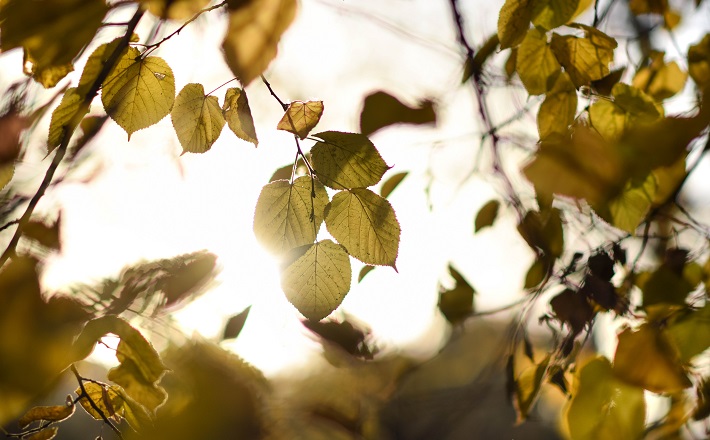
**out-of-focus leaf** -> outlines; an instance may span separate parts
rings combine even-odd
[[[302,140],[306,138],[310,132],[319,122],[324,110],[324,106],[322,101],[307,101],[305,102],[297,101],[290,103],[283,116],[277,125],[277,129],[287,131],[296,135]]]
[[[592,81],[601,79],[610,73],[609,65],[613,60],[613,53],[617,45],[617,41],[597,29],[584,25],[578,24],[573,26],[584,30],[587,35],[583,38],[567,35],[563,36],[553,33],[550,47],[556,58],[569,74],[572,81],[577,88],[588,84]]]
[[[542,257],[534,261],[526,273],[523,289],[532,289],[540,285],[549,276],[552,266],[549,257]]]
[[[556,208],[548,208],[544,212],[528,211],[523,219],[517,228],[518,232],[534,252],[542,251],[545,256],[553,260],[561,256],[564,249],[564,236],[562,226],[562,212]]]
[[[419,103],[418,107],[410,107],[402,103],[400,100],[384,91],[378,91],[367,96],[364,100],[363,107],[360,116],[360,129],[363,135],[367,136],[385,127],[395,124],[412,124],[417,125],[432,124],[436,124],[436,113],[432,101],[427,100]]]
[[[402,172],[393,175],[384,182],[381,188],[380,194],[383,198],[387,198],[408,174],[408,172]]]
[[[685,261],[680,263],[680,269],[674,268],[672,262],[665,261],[652,273],[646,278],[640,276],[637,285],[642,291],[643,295],[643,306],[646,308],[658,304],[672,304],[684,306],[686,303],[686,298],[698,283],[692,283],[685,275],[683,269],[685,265]]]
[[[341,322],[330,319],[318,322],[303,319],[302,324],[311,331],[323,339],[324,346],[328,343],[334,344],[350,355],[358,358],[367,359],[372,359],[376,349],[369,347],[366,341],[368,330],[361,327],[347,319]]]
[[[517,51],[516,70],[523,84],[530,95],[536,95],[543,94],[552,89],[558,76],[561,71],[561,66],[547,41],[547,37],[545,32],[537,28],[533,28],[528,31],[519,47]]]
[[[61,248],[60,235],[60,229],[61,215],[53,225],[49,226],[40,221],[31,221],[27,224],[25,226],[22,231],[23,237],[31,239],[50,249],[59,251]]]
[[[109,380],[121,386],[125,390],[126,394],[149,410],[154,414],[156,409],[164,403],[167,398],[167,394],[164,389],[156,384],[157,380],[151,381],[151,377],[146,375],[139,366],[137,362],[127,357],[122,360],[120,365],[109,370],[107,377]],[[122,348],[120,341],[118,350],[126,350],[127,343]]]
[[[391,266],[396,269],[396,261],[399,247],[400,229],[394,210],[388,201],[369,190],[364,188],[355,189],[338,192],[325,210],[325,221],[328,231],[339,243],[343,245],[349,254],[366,264]]]
[[[630,127],[638,127],[650,124],[662,117],[664,112],[662,107],[649,96],[638,88],[621,83],[617,83],[612,89],[613,102],[603,99],[596,102],[589,109],[590,120],[594,128],[608,141],[617,141]]]
[[[671,393],[680,391],[692,385],[674,350],[667,339],[656,326],[646,323],[637,330],[625,329],[618,337],[618,343],[614,359],[614,365],[613,370],[615,375],[626,382],[656,393]]]
[[[281,286],[288,300],[309,320],[317,321],[327,316],[338,307],[345,297],[350,288],[352,273],[348,254],[343,247],[330,240],[324,240],[309,246],[306,252],[286,268],[282,273]]]
[[[329,131],[313,135],[321,140],[314,145],[311,150],[312,164],[318,178],[323,184],[333,189],[362,188],[374,185],[379,182],[383,175],[389,168],[371,141],[363,134]]]
[[[235,88],[229,88],[226,92],[222,109],[224,118],[225,118],[229,127],[239,138],[258,146],[258,141],[253,119],[249,105],[247,95],[243,89]]]
[[[710,345],[710,305],[707,304],[703,307],[683,314],[672,322],[666,329],[666,333],[677,348],[682,362],[689,363],[696,356],[704,352]]]
[[[35,433],[28,436],[24,437],[23,436],[24,440],[50,440],[54,438],[58,432],[58,427],[52,426]]]
[[[699,89],[702,89],[710,85],[710,34],[706,34],[700,42],[689,47],[687,59],[688,59],[688,70],[691,77],[695,82]]]
[[[251,304],[241,312],[237,314],[230,317],[226,324],[224,329],[222,338],[223,340],[230,339],[236,339],[239,335],[243,328],[251,308]]]
[[[203,153],[209,150],[214,142],[218,139],[224,126],[225,122],[217,97],[205,95],[203,85],[195,83],[190,83],[185,86],[176,97],[171,114],[172,123],[184,152]]]
[[[365,265],[360,271],[358,277],[358,283],[360,283],[368,273],[375,269],[375,266],[369,265]]]
[[[88,399],[91,399],[106,417],[114,417],[117,413],[120,417],[123,401],[118,391],[119,387],[87,381],[83,384],[88,397],[82,397],[79,402],[83,409],[96,420],[103,420],[100,413],[95,410]],[[81,387],[77,387],[74,393],[78,396],[82,395]]]
[[[285,180],[280,180],[267,184],[262,190],[257,201],[254,218],[254,233],[259,242],[270,251],[276,254],[280,254],[296,247],[313,243],[316,237],[323,219],[325,207],[328,203],[328,196],[324,186],[317,181],[312,182],[309,176],[301,176],[292,184]],[[312,190],[315,191],[315,198],[312,198]]]
[[[494,199],[489,201],[480,208],[476,216],[474,224],[474,233],[478,232],[483,228],[492,226],[495,221],[497,217],[500,206],[500,202]]]
[[[195,294],[206,285],[209,281],[213,280],[219,270],[216,255],[205,251],[202,251],[179,256],[172,260],[167,260],[173,263],[164,265],[169,268],[167,276],[160,283],[160,288],[165,295],[166,300],[165,305],[167,308],[173,306],[189,298],[191,294]]]
[[[517,415],[517,422],[521,423],[526,420],[532,407],[538,396],[545,376],[550,359],[549,354],[543,361],[536,365],[532,365],[526,369],[519,375],[515,381],[515,398],[514,402]]]
[[[481,47],[477,50],[472,58],[467,58],[464,67],[464,71],[462,77],[462,84],[467,82],[472,77],[478,79],[481,75],[485,64],[491,56],[495,53],[499,46],[499,39],[497,33],[490,36]]]
[[[682,91],[687,80],[688,73],[681,70],[677,63],[674,61],[667,64],[663,64],[659,66],[652,65],[641,69],[637,72],[631,85],[645,91],[657,101],[661,101],[671,97]]]
[[[209,0],[140,0],[140,2],[149,12],[157,17],[164,19],[185,20],[190,18],[208,5]]]
[[[619,195],[613,199],[606,206],[594,206],[595,211],[612,225],[629,233],[633,234],[641,222],[646,216],[650,209],[655,196],[658,185],[654,174],[650,174],[644,179],[631,179]]]
[[[577,93],[575,88],[566,72],[562,72],[558,77],[553,87],[546,95],[545,99],[541,105],[537,117],[537,123],[540,139],[544,139],[554,133],[563,134],[567,133],[568,129],[574,122],[577,108]]]
[[[497,26],[501,50],[516,46],[522,41],[530,25],[531,20],[533,16],[533,12],[536,2],[531,0],[506,0],[500,11]]]
[[[586,324],[590,322],[594,317],[595,313],[591,305],[585,296],[571,289],[567,289],[554,297],[550,301],[550,305],[556,317],[563,323],[568,324],[574,334],[580,333]]]
[[[612,93],[612,89],[621,79],[626,69],[625,67],[621,67],[612,71],[607,75],[600,79],[592,81],[591,84],[592,88],[600,95],[609,95]]]
[[[63,420],[69,417],[74,413],[75,405],[71,404],[67,405],[47,406],[37,406],[30,409],[22,416],[18,420],[18,424],[21,429],[25,428],[33,422],[40,421],[55,422]]]
[[[82,115],[78,113],[82,106],[84,99],[82,95],[78,93],[77,88],[70,88],[64,94],[59,105],[52,113],[48,139],[47,143],[48,151],[51,152],[60,145],[66,136],[71,136],[76,126],[89,109],[84,106]]]
[[[438,307],[446,319],[452,324],[456,324],[464,320],[474,312],[474,298],[475,290],[453,266],[449,263],[448,270],[451,276],[454,280],[454,285],[452,289],[446,289],[439,285],[439,296]]]
[[[550,30],[565,24],[569,22],[575,15],[579,6],[580,0],[540,0],[535,3],[532,22],[535,26],[539,26],[546,30]]]
[[[224,55],[227,64],[244,87],[248,85],[256,78],[264,72],[272,60],[276,57],[278,42],[295,17],[297,6],[296,0],[253,0],[248,2],[244,2],[238,8],[230,9],[228,29],[223,43]]]

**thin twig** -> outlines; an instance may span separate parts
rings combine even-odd
[[[276,99],[281,106],[284,111],[286,111],[288,107],[288,105],[283,102],[274,91],[271,85],[266,78],[262,75],[261,76],[262,82],[263,82],[269,91],[272,96]]]
[[[208,96],[210,95],[219,89],[232,82],[237,80],[237,78],[235,77],[225,82],[208,93],[205,95]]]
[[[174,36],[180,33],[184,28],[195,20],[204,13],[220,8],[228,4],[226,0],[207,8],[201,10],[194,15],[177,29],[173,32],[157,42],[146,46],[146,51],[159,47],[163,43]]]
[[[96,411],[105,423],[112,429],[119,439],[123,439],[122,433],[108,418],[104,412],[103,412],[89,395],[86,390],[83,383],[85,379],[79,374],[74,364],[72,364],[70,368],[72,372],[75,376],[78,382],[82,395],[81,397],[85,397],[89,403],[92,408]]]

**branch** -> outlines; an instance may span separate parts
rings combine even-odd
[[[85,379],[79,374],[74,364],[70,366],[72,372],[75,376],[77,380],[82,393],[81,397],[85,397],[89,403],[92,408],[99,414],[102,419],[116,434],[119,439],[123,439],[122,433],[120,431],[107,417],[105,414],[98,406],[89,395],[86,390],[83,383]]]
[[[163,43],[174,36],[178,34],[189,24],[196,20],[200,16],[204,13],[220,8],[227,5],[227,0],[223,1],[210,7],[205,8],[201,10],[194,15],[188,20],[182,24],[179,28],[159,41],[155,43],[151,44],[145,46],[146,51],[152,49],[159,47]]]
[[[29,222],[35,208],[51,183],[55,173],[66,153],[71,136],[83,117],[88,111],[93,100],[97,95],[102,84],[118,61],[123,51],[127,48],[134,31],[145,12],[139,7],[129,22],[125,33],[108,59],[89,89],[83,101],[70,120],[66,127],[73,127],[70,132],[65,128],[65,132],[61,142],[39,188],[30,201],[24,213],[19,220],[17,228],[6,249],[0,257],[0,268],[15,254],[16,248],[24,228]]]

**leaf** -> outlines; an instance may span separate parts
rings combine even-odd
[[[495,34],[491,35],[475,53],[474,57],[467,57],[464,67],[464,70],[461,83],[463,84],[473,77],[477,79],[481,76],[485,64],[496,52],[499,46],[499,40],[497,32]],[[362,126],[362,113],[361,115],[361,128]]]
[[[77,88],[69,88],[64,94],[59,105],[52,113],[47,144],[50,153],[63,142],[65,136],[71,136],[74,130],[84,115],[88,113],[88,107],[82,108],[84,97],[77,92]]]
[[[247,95],[243,89],[235,88],[230,88],[226,92],[222,109],[224,118],[225,118],[229,127],[239,138],[258,146],[258,141],[253,119],[249,105]]]
[[[533,365],[527,368],[519,375],[515,381],[515,398],[514,402],[517,415],[517,423],[521,423],[526,420],[538,396],[549,365],[550,357],[548,354],[543,361],[536,365]]]
[[[630,439],[643,438],[646,407],[643,390],[620,381],[615,377],[610,364],[606,358],[600,356],[592,359],[579,368],[576,377],[576,383],[572,392],[573,396],[566,409],[566,420],[571,440],[593,440],[609,438],[619,438]]]
[[[142,430],[152,425],[153,422],[153,418],[143,405],[140,404],[133,399],[120,387],[111,387],[116,389],[122,401],[123,416],[128,424],[135,430],[140,432]]]
[[[710,347],[710,305],[706,304],[704,307],[690,311],[681,315],[670,323],[666,329],[665,333],[677,348],[681,361],[685,363],[690,363],[694,358],[702,353]]]
[[[60,233],[61,216],[59,216],[56,222],[49,226],[40,221],[31,221],[25,225],[22,231],[23,237],[34,240],[46,248],[59,251],[61,250]]]
[[[78,94],[85,97],[89,92],[89,90],[98,77],[111,56],[118,46],[122,38],[116,38],[110,42],[103,44],[96,48],[88,58],[85,65],[80,78],[79,83],[76,88]],[[127,53],[128,48],[124,48],[119,56],[123,57]],[[135,43],[139,38],[134,34],[130,40]]]
[[[301,323],[312,332],[319,336],[323,345],[326,350],[329,343],[338,347],[350,355],[362,359],[372,359],[376,348],[372,348],[368,346],[366,341],[369,331],[348,320],[340,322],[330,319],[319,322],[305,320]]]
[[[150,126],[158,122],[170,113],[175,99],[175,83],[172,71],[162,58],[150,56],[141,59],[139,50],[131,46],[119,60],[103,83],[102,92],[102,102],[108,115],[130,135],[136,131]]]
[[[532,28],[527,33],[524,39],[518,48],[516,64],[516,70],[523,84],[530,95],[536,95],[543,94],[552,89],[555,83],[557,77],[561,71],[561,67],[554,55],[550,45],[548,44],[545,32],[537,28]]]
[[[224,329],[222,338],[223,340],[230,339],[234,339],[238,337],[244,326],[249,313],[251,308],[251,304],[241,312],[237,314],[230,317],[226,324]]]
[[[123,404],[123,400],[118,391],[118,387],[96,382],[90,382],[86,381],[83,385],[89,398],[84,397],[78,401],[83,409],[96,420],[103,420],[100,413],[94,409],[88,399],[91,399],[107,418],[120,414]],[[74,393],[78,396],[82,395],[81,387],[77,387]]]
[[[437,118],[432,101],[428,100],[422,101],[415,107],[410,107],[402,103],[400,100],[384,91],[377,91],[365,97],[362,110],[360,114],[360,129],[362,133],[367,136],[385,127],[396,124],[412,124],[416,125],[435,124]]]
[[[616,40],[596,29],[582,25],[574,25],[584,30],[587,35],[583,38],[568,35],[563,36],[553,33],[550,47],[559,63],[565,68],[576,88],[587,85],[592,81],[601,79],[610,73],[609,65],[613,60],[613,52],[617,45]]]
[[[368,189],[360,188],[338,192],[326,208],[325,213],[325,221],[328,231],[347,251],[351,255],[364,263],[371,265],[383,265],[395,268],[400,236],[400,226],[393,209],[389,202]]]
[[[622,83],[617,83],[612,89],[613,102],[608,100],[599,100],[592,105],[589,110],[590,121],[593,127],[608,141],[617,141],[629,128],[650,124],[663,116],[663,108],[659,105],[649,96],[639,89]]]
[[[584,328],[594,317],[595,313],[586,297],[571,289],[567,289],[554,297],[550,301],[550,305],[555,315],[559,321],[568,325],[574,334],[580,333]]]
[[[106,3],[102,0],[81,0],[43,1],[39,7],[36,3],[23,0],[5,0],[0,9],[0,32],[3,36],[0,40],[0,49],[4,52],[17,47],[24,47],[26,61],[32,64],[28,72],[46,88],[54,87],[67,73],[73,70],[72,63],[86,45],[92,40],[108,10]]]
[[[58,431],[58,427],[54,426],[40,430],[40,431],[25,437],[22,438],[25,440],[51,440],[57,435]]]
[[[639,70],[634,77],[632,84],[633,86],[645,91],[657,101],[662,101],[675,95],[683,90],[688,77],[688,73],[681,70],[677,63],[674,61],[667,64],[663,64],[659,67],[653,66],[645,67]]]
[[[264,72],[272,60],[276,57],[278,42],[295,17],[297,6],[296,0],[253,0],[246,2],[242,2],[239,8],[230,9],[228,29],[223,44],[224,54],[226,63],[245,88],[256,78]]]
[[[381,197],[387,198],[408,174],[408,172],[401,172],[391,176],[388,180],[384,182],[381,188],[380,193]]]
[[[0,190],[4,189],[7,185],[12,179],[14,175],[14,165],[12,162],[11,164],[1,165],[0,168]]]
[[[497,217],[500,206],[500,202],[494,199],[489,201],[480,208],[476,216],[474,224],[474,233],[478,232],[483,228],[492,226],[495,221]]]
[[[195,83],[190,83],[185,86],[176,97],[171,114],[172,123],[184,152],[203,153],[209,150],[214,142],[218,139],[224,126],[225,122],[217,97],[213,96],[205,96],[203,85]]]
[[[185,20],[190,18],[199,12],[209,4],[209,0],[140,0],[140,2],[149,12],[157,17],[164,19]]]
[[[32,423],[38,421],[55,422],[64,420],[73,415],[76,406],[70,402],[70,404],[51,406],[37,406],[30,409],[22,416],[18,420],[18,426],[22,429],[24,429]]]
[[[618,343],[614,359],[614,365],[613,370],[615,375],[626,382],[656,393],[669,393],[678,392],[692,385],[666,337],[661,333],[659,329],[651,324],[645,323],[636,331],[627,328],[618,337]]]
[[[524,289],[531,289],[536,287],[542,283],[549,275],[552,268],[552,265],[548,258],[542,257],[534,261],[526,274],[524,285]]]
[[[533,15],[532,23],[546,30],[550,30],[565,24],[569,22],[575,15],[579,6],[580,0],[538,0],[535,4]]]
[[[710,33],[705,35],[701,41],[697,44],[691,45],[688,50],[688,70],[689,74],[700,90],[710,85]]]
[[[654,175],[650,174],[644,178],[630,180],[620,194],[604,206],[594,206],[595,211],[603,218],[616,227],[629,233],[634,234],[635,230],[644,219],[652,206],[658,184]]]
[[[109,370],[107,378],[113,382],[121,386],[125,391],[127,395],[153,413],[160,406],[165,402],[168,396],[164,389],[156,384],[160,377],[154,380],[152,378],[156,376],[146,375],[145,370],[140,368],[140,361],[134,361],[135,357],[131,354],[122,360],[120,365]],[[121,352],[125,352],[130,350],[130,346],[121,340],[118,347],[117,356]]]
[[[313,136],[323,140],[316,143],[311,150],[311,162],[318,178],[323,184],[333,189],[362,188],[374,185],[379,182],[384,173],[389,169],[377,150],[370,140],[363,134],[329,131],[320,133]]]
[[[438,307],[449,323],[456,324],[463,321],[474,312],[474,298],[475,290],[450,263],[448,269],[449,273],[454,280],[454,285],[452,289],[446,289],[439,285],[439,296]]]
[[[534,252],[542,251],[545,256],[549,257],[553,260],[561,256],[564,249],[564,236],[562,226],[562,212],[556,208],[547,208],[542,212],[532,211],[528,211],[518,227],[518,232]]]
[[[592,81],[591,85],[594,90],[600,95],[609,95],[612,93],[612,89],[621,79],[626,69],[625,67],[621,67],[612,71],[608,75],[598,80]]]
[[[529,27],[532,18],[535,1],[531,0],[506,0],[500,11],[497,25],[501,50],[516,46],[522,41]]]
[[[539,109],[537,117],[537,123],[540,139],[544,139],[554,133],[564,134],[568,132],[568,128],[574,123],[576,113],[578,100],[576,90],[569,77],[566,72],[562,72],[558,77],[553,87],[546,95],[545,99]]]
[[[358,283],[360,283],[368,273],[375,269],[375,266],[367,265],[360,270],[358,277]]]
[[[324,210],[328,202],[328,195],[323,185],[307,176],[301,176],[292,184],[284,180],[275,181],[264,186],[257,201],[254,218],[254,233],[259,242],[272,253],[281,254],[291,249],[301,246],[311,244],[315,241],[321,223],[324,217]],[[315,190],[315,198],[312,198],[312,190]]]
[[[306,138],[310,132],[319,122],[324,110],[324,106],[322,101],[307,101],[305,102],[297,101],[290,103],[283,116],[277,125],[277,129],[287,131],[296,135],[302,140]]]
[[[324,240],[309,246],[305,253],[282,272],[281,286],[288,300],[309,320],[317,321],[327,316],[339,306],[350,288],[351,278],[351,268],[348,254],[343,247],[329,240]]]

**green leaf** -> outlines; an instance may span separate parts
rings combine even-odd
[[[547,31],[568,23],[574,16],[581,0],[539,0],[535,2],[532,22],[535,26],[539,26]]]
[[[231,88],[226,91],[223,107],[222,106],[223,115],[226,120],[229,127],[239,138],[258,146],[258,141],[253,119],[249,105],[247,95],[243,89],[235,88]]]
[[[83,384],[89,399],[91,399],[106,417],[112,417],[118,414],[120,417],[123,401],[118,391],[120,387],[114,386],[110,386],[106,384],[87,381]],[[79,402],[83,409],[96,420],[103,420],[101,416],[91,405],[87,397],[83,397]],[[75,392],[78,396],[82,395],[81,387],[77,387]]]
[[[301,176],[292,184],[285,180],[280,180],[270,183],[263,187],[256,204],[254,220],[254,234],[261,244],[271,252],[281,254],[291,249],[314,242],[324,216],[324,210],[328,202],[328,195],[323,185],[307,176]],[[315,190],[315,198],[312,198],[312,190]]]
[[[554,133],[563,134],[567,133],[569,128],[574,122],[577,109],[577,97],[576,90],[567,73],[563,71],[558,77],[553,87],[546,95],[545,99],[539,109],[537,117],[537,123],[540,139],[544,139]]]
[[[533,28],[528,31],[519,47],[517,52],[516,69],[524,86],[530,95],[537,95],[545,93],[553,88],[555,81],[561,70],[560,64],[555,57],[547,40],[546,33],[538,28]]]
[[[244,326],[251,308],[251,304],[241,312],[237,314],[230,317],[226,324],[224,329],[222,338],[223,340],[230,339],[234,339],[238,337]]]
[[[687,363],[710,347],[710,304],[707,304],[703,307],[683,314],[672,322],[666,329],[666,333],[674,344],[678,351],[682,362]]]
[[[643,437],[645,414],[646,409],[643,390],[625,383],[616,379],[609,361],[603,357],[596,357],[579,368],[576,377],[576,385],[573,391],[573,396],[566,409],[566,418],[571,440],[594,440],[610,438],[634,439]]]
[[[30,409],[18,419],[18,426],[22,429],[24,429],[32,423],[38,421],[56,422],[64,420],[73,415],[75,409],[75,405],[71,403],[67,405],[47,406],[37,406]]]
[[[76,88],[69,88],[64,94],[59,105],[52,113],[47,144],[50,153],[63,142],[65,136],[70,136],[82,118],[88,111],[87,107],[82,108],[84,97],[79,94]],[[81,114],[77,114],[80,109],[84,110]]]
[[[401,172],[393,175],[384,182],[381,188],[380,193],[382,197],[387,198],[408,174],[408,172]]]
[[[184,152],[203,153],[209,150],[214,142],[218,139],[224,126],[225,122],[217,97],[205,95],[203,85],[195,83],[190,83],[185,86],[176,97],[171,114],[173,126]]]
[[[474,233],[478,232],[483,228],[492,226],[498,216],[498,212],[500,207],[500,202],[494,199],[489,201],[481,207],[476,216],[474,224]]]
[[[290,103],[283,116],[277,125],[277,129],[287,131],[296,135],[302,140],[306,138],[310,132],[319,122],[324,110],[324,106],[322,101],[309,101],[303,102],[299,101],[295,101]]]
[[[308,319],[316,321],[326,317],[340,305],[350,288],[352,273],[348,254],[343,247],[329,240],[324,240],[309,246],[305,253],[286,268],[282,273],[281,286],[288,300]]]
[[[364,99],[363,108],[360,115],[360,129],[363,134],[368,136],[373,133],[385,127],[395,124],[408,124],[421,125],[425,124],[436,123],[436,114],[432,101],[426,100],[422,102],[416,107],[410,107],[404,104],[397,98],[383,91],[378,91],[369,95]]]
[[[501,50],[516,46],[522,41],[529,28],[536,2],[533,0],[506,0],[500,11],[497,26]]]
[[[341,244],[345,247],[350,255],[367,264],[374,265],[382,265],[395,267],[399,244],[400,228],[393,209],[389,202],[368,189],[360,188],[338,192],[326,208],[325,215],[325,223],[330,234]]]
[[[613,53],[617,45],[616,40],[596,29],[582,25],[573,25],[584,30],[587,35],[583,38],[567,35],[563,36],[553,33],[550,46],[552,51],[559,62],[565,68],[576,88],[587,85],[592,81],[601,79],[610,73],[609,65],[613,60]]]
[[[375,266],[367,265],[360,270],[358,277],[358,283],[360,283],[368,273],[375,269]]]
[[[172,108],[175,97],[175,81],[172,71],[165,61],[158,57],[151,57],[141,58],[138,49],[131,47],[123,55],[103,83],[102,94],[102,101],[107,114],[130,135],[136,131],[153,125],[169,114]]]
[[[389,168],[380,155],[376,148],[368,138],[361,134],[330,131],[313,135],[322,140],[316,143],[311,149],[312,163],[318,178],[323,184],[333,189],[362,188],[374,185],[379,182],[383,175]]]
[[[295,17],[297,6],[296,0],[252,0],[248,2],[242,2],[237,9],[230,9],[228,29],[223,44],[224,54],[226,63],[244,87],[264,72],[272,60],[276,57],[278,42]]]
[[[438,308],[450,324],[456,324],[464,320],[474,312],[474,298],[475,290],[453,266],[449,263],[448,270],[455,283],[452,289],[446,289],[439,285],[439,295]]]

